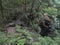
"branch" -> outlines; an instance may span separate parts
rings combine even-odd
[[[31,7],[30,14],[31,15],[32,14],[32,10],[34,6],[34,4],[36,0],[33,0]]]
[[[2,4],[2,0],[0,0],[0,9],[1,7],[0,11],[1,9],[1,13],[2,19],[4,17],[3,14],[3,9]]]
[[[26,11],[26,0],[24,1],[25,7],[25,13]]]

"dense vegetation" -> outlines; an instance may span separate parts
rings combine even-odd
[[[0,0],[0,45],[60,45],[60,4],[59,0]],[[47,23],[49,27],[49,28],[46,27],[41,27],[41,25],[43,26],[45,25],[42,25],[44,23],[40,24],[42,23],[41,22],[45,21],[44,18],[46,19],[49,19],[47,18],[45,18],[44,14],[45,15],[47,16],[47,14],[49,18],[50,16],[49,20],[50,19],[52,21],[48,22]],[[45,31],[46,30],[48,31]],[[41,32],[42,31],[44,32]]]

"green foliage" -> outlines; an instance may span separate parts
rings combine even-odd
[[[56,14],[57,16],[57,9],[53,7],[50,7],[42,9],[44,10],[50,14],[55,16]]]
[[[23,26],[22,27],[25,28],[23,27],[26,26],[28,27],[26,28],[31,28],[31,30],[30,30],[25,29],[21,29],[21,26],[18,25],[16,25],[15,29],[16,27],[16,32],[11,34],[12,35],[8,35],[11,37],[9,37],[5,34],[8,32],[4,33],[3,32],[5,31],[1,32],[0,33],[0,45],[25,45],[23,44],[28,43],[32,45],[60,45],[60,34],[59,36],[60,32],[60,31],[56,32],[58,31],[54,32],[58,34],[54,36],[57,36],[55,37],[53,37],[53,40],[52,38],[47,36],[48,37],[43,37],[39,35],[41,34],[39,34],[41,29],[39,25],[41,18],[44,13],[50,13],[48,14],[54,18],[55,21],[56,19],[57,14],[58,16],[57,12],[60,12],[60,11],[57,10],[60,8],[55,8],[52,4],[52,7],[50,6],[51,4],[49,4],[49,0],[33,0],[35,1],[31,0],[3,0],[2,3],[3,10],[2,8],[3,12],[3,16],[5,16],[3,18],[4,22],[2,23],[2,20],[0,15],[0,29],[1,27],[2,26],[2,31],[5,26],[6,26],[5,23],[8,24],[6,23],[14,22],[18,20],[22,21],[23,23],[21,24],[25,25]],[[17,17],[17,20],[13,20],[14,17]],[[30,18],[27,16],[31,15],[31,17]],[[4,24],[4,25],[1,25],[1,23]],[[58,4],[53,4],[56,5]],[[52,3],[51,1],[50,3]],[[0,14],[1,15],[1,12]]]
[[[54,22],[56,22],[57,11],[58,11],[56,8],[52,7],[46,7],[48,8],[43,8],[43,10],[49,14],[53,19]]]
[[[39,38],[39,42],[34,42],[33,45],[56,45],[58,44],[54,41],[56,40],[54,40],[49,37],[43,37],[45,38],[41,37]]]
[[[2,44],[7,45],[12,45],[10,44],[15,45],[15,44],[18,45],[24,45],[26,43],[31,43],[31,45],[59,45],[60,41],[60,37],[58,36],[53,38],[53,39],[50,37],[43,37],[38,34],[34,32],[29,32],[29,31],[25,29],[21,29],[20,26],[16,26],[16,31],[20,32],[19,33],[18,37],[17,35],[14,37],[7,38],[9,37],[4,38],[0,38],[0,41],[1,45],[4,45]],[[17,36],[17,37],[16,38],[16,36]]]
[[[17,45],[24,45],[25,43],[25,39],[21,39],[17,41]]]

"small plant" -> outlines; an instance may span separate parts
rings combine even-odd
[[[26,39],[20,39],[17,41],[17,45],[24,45],[26,41]]]

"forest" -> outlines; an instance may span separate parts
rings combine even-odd
[[[0,45],[60,45],[60,0],[0,0]]]

